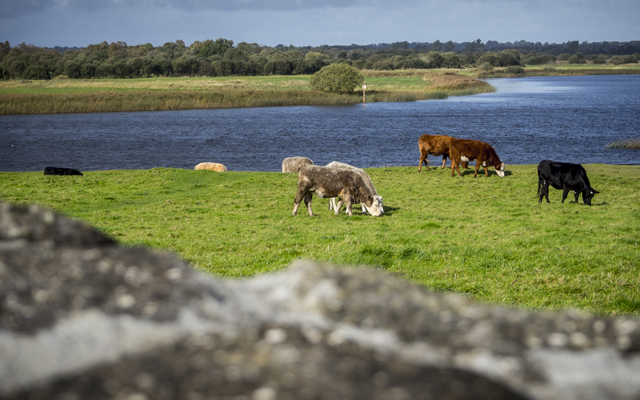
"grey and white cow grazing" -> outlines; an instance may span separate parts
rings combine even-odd
[[[383,197],[379,196],[373,184],[369,175],[362,169],[352,166],[348,164],[336,161],[333,161],[326,165],[326,167],[334,168],[347,169],[355,171],[362,176],[363,179],[369,190],[372,192],[375,202],[378,202],[379,207],[382,213],[384,213],[383,202]],[[335,198],[331,198],[329,202],[329,210],[334,210],[336,206],[336,202]],[[364,215],[367,212],[365,207],[361,202],[362,212]]]
[[[314,165],[313,161],[306,157],[288,157],[283,160],[282,165],[282,173],[298,173],[301,168],[306,165]]]
[[[352,215],[351,205],[359,203],[364,204],[368,212],[373,216],[380,216],[382,213],[377,202],[375,202],[373,196],[361,176],[354,170],[323,167],[319,166],[310,165],[302,167],[298,174],[298,180],[297,191],[294,201],[293,215],[297,215],[297,211],[300,203],[303,199],[308,210],[309,215],[313,217],[312,204],[313,195],[323,198],[339,197],[340,199],[336,205],[335,214],[338,215],[343,203],[346,205],[346,211],[348,215]]]

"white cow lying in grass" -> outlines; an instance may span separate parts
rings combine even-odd
[[[351,216],[352,214],[351,205],[359,203],[364,205],[371,216],[380,216],[382,212],[379,201],[376,200],[360,174],[352,170],[308,165],[299,170],[297,192],[294,201],[293,215],[297,215],[297,211],[300,203],[303,199],[308,210],[309,215],[313,216],[311,204],[313,195],[323,198],[329,198],[338,197],[340,198],[334,210],[337,216],[343,203],[346,205],[346,213]]]
[[[352,170],[359,174],[363,179],[368,188],[373,195],[375,203],[377,202],[382,213],[384,212],[383,205],[383,197],[379,196],[371,180],[369,175],[362,169],[352,166],[348,164],[336,161],[333,161],[326,165],[326,167]],[[335,198],[331,198],[329,202],[329,209],[334,210],[336,206],[336,202]],[[367,213],[365,205],[361,203],[362,211],[363,215]]]

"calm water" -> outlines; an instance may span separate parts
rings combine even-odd
[[[145,169],[157,167],[192,168],[201,161],[221,162],[231,170],[258,171],[280,171],[282,159],[289,156],[307,156],[320,165],[336,160],[362,167],[417,165],[419,160],[418,139],[423,133],[440,134],[485,141],[493,145],[501,159],[508,164],[536,164],[543,159],[580,163],[640,164],[640,150],[604,149],[611,141],[640,136],[640,76],[590,76],[505,79],[489,80],[498,90],[494,93],[438,100],[403,103],[385,103],[332,107],[283,107],[213,110],[12,116],[0,116],[0,171],[41,171],[45,166],[72,167],[83,171],[117,169]],[[436,166],[441,157],[429,157]]]

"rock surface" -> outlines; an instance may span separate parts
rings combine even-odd
[[[371,268],[338,268],[300,260],[282,273],[241,280],[220,280],[197,271],[173,255],[137,248],[121,247],[106,236],[88,226],[35,206],[23,207],[0,203],[0,399],[236,399],[240,400],[327,399],[640,399],[640,320],[604,318],[578,313],[537,313],[480,304],[460,295],[432,293]]]

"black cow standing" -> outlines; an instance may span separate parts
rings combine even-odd
[[[591,200],[598,191],[592,188],[584,168],[579,164],[566,163],[543,160],[538,164],[538,175],[539,179],[538,186],[539,204],[544,196],[549,204],[550,201],[548,196],[549,190],[549,186],[563,190],[562,202],[563,204],[570,190],[575,193],[575,201],[577,204],[579,194],[582,193],[584,204],[591,205]]]
[[[44,175],[83,175],[82,172],[78,171],[77,169],[69,168],[61,168],[49,166],[44,169]]]

